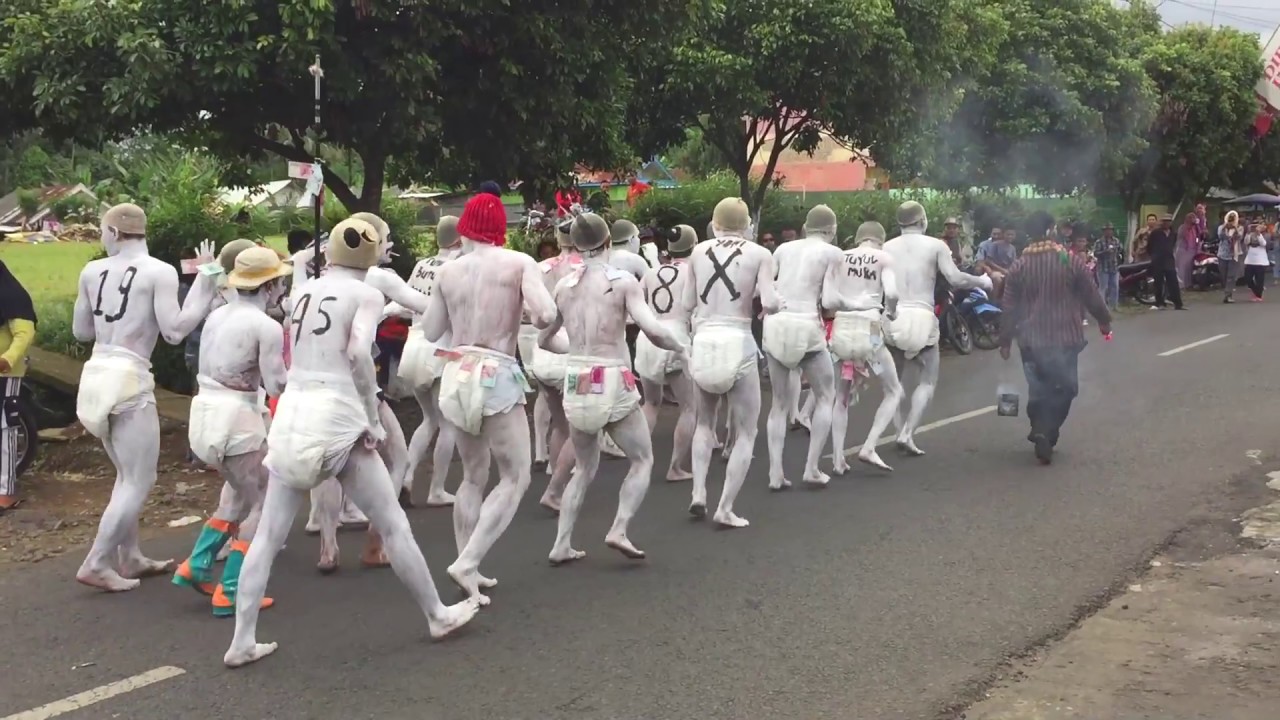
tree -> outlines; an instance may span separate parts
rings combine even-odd
[[[968,41],[992,46],[996,61],[976,69],[963,84],[963,99],[953,114],[936,115],[917,155],[919,168],[932,185],[967,190],[974,187],[999,188],[1028,183],[1053,192],[1071,192],[1120,174],[1142,147],[1142,135],[1153,113],[1150,85],[1134,47],[1140,39],[1158,34],[1158,16],[1140,0],[1123,10],[1107,0],[986,0],[989,9],[997,12],[1004,32],[990,37],[973,35]]]
[[[856,3],[845,0],[721,0],[691,26],[651,91],[659,108],[653,114],[681,118],[696,126],[739,179],[741,197],[758,212],[782,154],[789,149],[812,153],[825,132],[852,146],[891,156],[890,148],[908,141],[915,128],[911,120],[925,104],[947,105],[946,84],[968,64],[986,62],[986,45],[969,41],[986,33],[994,20],[976,0],[864,0]],[[758,160],[763,160],[763,173],[753,175]]]
[[[648,41],[667,27],[683,25],[693,3],[654,0],[561,0],[555,3],[512,3],[507,0],[438,0],[427,4],[384,0],[238,0],[216,3],[193,0],[64,0],[55,3],[15,0],[21,6],[5,23],[10,33],[24,40],[0,48],[0,83],[32,89],[34,120],[58,138],[126,137],[142,128],[158,133],[175,132],[231,161],[268,154],[291,160],[312,160],[312,86],[306,70],[318,53],[325,71],[321,141],[357,153],[364,172],[359,187],[352,186],[334,163],[326,163],[326,187],[349,209],[377,209],[385,182],[467,183],[486,177],[525,179],[568,172],[577,160],[602,168],[626,162],[625,111],[631,102],[630,60],[661,51],[662,44]]]
[[[41,205],[37,191],[29,189],[22,189],[17,191],[17,200],[18,206],[23,214],[23,228],[29,227],[33,217],[39,212]]]

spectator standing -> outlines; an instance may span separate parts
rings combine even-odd
[[[3,393],[3,407],[0,413],[0,515],[18,506],[20,502],[17,492],[17,470],[18,406],[23,377],[27,368],[27,351],[34,339],[37,320],[31,296],[7,267],[4,262],[0,260],[0,389]]]
[[[1156,304],[1153,309],[1163,310],[1167,307],[1166,296],[1171,299],[1176,310],[1185,310],[1177,276],[1174,251],[1176,242],[1175,232],[1172,226],[1173,217],[1170,213],[1161,217],[1160,226],[1149,232],[1147,238],[1147,250],[1151,265],[1150,269],[1155,283]]]
[[[1181,288],[1190,288],[1195,254],[1199,253],[1201,233],[1196,213],[1187,214],[1177,234],[1177,244],[1175,248],[1175,261],[1177,277]]]
[[[1072,255],[1052,238],[1053,220],[1040,210],[1029,221],[1028,232],[1038,240],[1029,245],[1014,264],[1006,280],[1002,303],[1004,311],[1000,351],[1002,357],[1008,361],[1013,341],[1017,342],[1028,387],[1027,414],[1032,428],[1028,439],[1034,444],[1036,457],[1043,464],[1049,464],[1074,398],[1078,392],[1078,356],[1086,344],[1080,319],[1086,310],[1095,317],[1104,337],[1110,333],[1111,316],[1080,255]]]
[[[944,223],[944,229],[942,238],[946,243],[950,249],[954,262],[958,267],[963,265],[962,254],[960,246],[960,224],[958,219],[954,217],[947,217]]]
[[[1245,248],[1244,271],[1247,285],[1253,293],[1253,302],[1262,302],[1266,276],[1270,263],[1267,253],[1263,224],[1259,223],[1254,225],[1252,232],[1245,236]]]
[[[1154,214],[1148,214],[1145,221],[1146,225],[1136,233],[1132,245],[1130,258],[1132,262],[1144,262],[1150,259],[1148,248],[1148,241],[1150,233],[1158,228],[1158,217]]]
[[[1230,211],[1226,214],[1224,224],[1219,228],[1217,254],[1224,292],[1223,303],[1229,304],[1234,302],[1234,291],[1239,273],[1240,260],[1244,252],[1244,228],[1240,225],[1238,213],[1234,211]]]
[[[1124,252],[1123,243],[1115,236],[1113,223],[1107,222],[1102,229],[1102,236],[1095,242],[1094,255],[1096,262],[1096,273],[1101,294],[1109,309],[1113,311],[1117,308],[1119,300],[1119,277],[1118,268],[1123,259]]]
[[[1004,280],[1017,258],[1017,251],[1012,243],[1014,235],[1013,231],[995,228],[991,237],[979,244],[975,256],[975,269],[992,277],[993,286],[992,299],[998,302],[1003,291]]]

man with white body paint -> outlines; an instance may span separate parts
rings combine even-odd
[[[694,331],[691,356],[687,368],[692,381],[699,387],[699,411],[693,447],[693,488],[690,512],[698,518],[706,515],[706,481],[715,440],[715,407],[721,396],[728,397],[732,443],[721,500],[712,520],[724,526],[742,528],[750,523],[733,513],[733,504],[745,478],[753,451],[760,408],[759,352],[751,332],[754,298],[758,292],[765,312],[771,314],[785,307],[773,291],[774,269],[772,253],[747,239],[753,235],[748,207],[740,198],[725,198],[714,209],[712,224],[716,239],[697,245],[689,262],[690,275],[685,288],[685,304],[694,308]]]
[[[892,258],[882,247],[886,230],[877,222],[865,222],[859,227],[855,238],[856,246],[844,252],[842,262],[834,268],[823,284],[823,307],[837,311],[832,321],[830,348],[837,367],[835,411],[832,422],[834,469],[837,474],[844,474],[849,468],[844,452],[849,407],[855,403],[859,385],[872,375],[879,379],[883,393],[883,399],[874,417],[870,431],[858,454],[858,460],[885,470],[892,470],[878,455],[876,446],[900,405],[903,394],[892,355],[884,341],[883,322],[896,316],[898,294]]]
[[[150,358],[160,335],[170,344],[178,344],[206,317],[216,288],[210,274],[199,273],[181,308],[178,302],[178,274],[172,266],[149,255],[146,240],[146,217],[141,207],[121,203],[103,215],[101,222],[102,241],[108,257],[89,262],[80,274],[73,318],[73,334],[80,342],[95,342],[91,358],[85,363],[77,395],[77,416],[85,429],[101,440],[118,476],[93,545],[76,576],[79,582],[113,593],[137,588],[140,577],[172,572],[173,560],[157,561],[143,556],[138,543],[138,520],[148,493],[156,481],[160,435]],[[203,244],[197,258],[202,265],[213,259],[210,245]]]
[[[639,229],[635,224],[628,220],[622,219],[614,222],[610,230],[612,246],[609,255],[609,264],[634,276],[640,281],[650,268],[648,262],[639,253],[640,246]]]
[[[455,447],[454,429],[443,421],[439,413],[436,382],[443,367],[444,359],[435,353],[436,345],[426,340],[422,327],[423,315],[413,313],[394,302],[389,308],[390,312],[413,315],[413,322],[400,364],[400,377],[410,385],[423,413],[423,420],[412,436],[409,446],[409,465],[405,475],[405,484],[401,491],[402,500],[410,494],[418,465],[425,459],[434,437],[436,442],[433,460],[431,481],[426,502],[428,507],[451,507],[456,499],[444,488]],[[430,300],[441,265],[458,256],[461,249],[457,227],[458,217],[444,216],[439,221],[436,231],[438,254],[417,262],[409,281],[410,287]],[[443,345],[448,346],[447,337]]]
[[[536,337],[532,353],[533,361],[528,369],[538,386],[538,399],[545,404],[550,429],[549,458],[550,479],[539,503],[554,513],[560,513],[561,501],[574,465],[574,451],[569,439],[570,430],[564,409],[564,382],[567,358],[566,354],[541,346]],[[561,254],[538,264],[548,293],[552,293],[561,280],[577,271],[583,265],[583,258],[573,244],[569,231],[570,224],[566,223],[556,231]],[[568,346],[568,332],[562,327],[557,333],[558,340],[553,344],[562,349]],[[535,416],[535,435],[543,431],[538,430]]]
[[[293,269],[268,248],[251,247],[240,252],[226,282],[238,298],[212,312],[204,325],[200,356],[197,394],[191,401],[189,437],[192,450],[201,461],[217,469],[232,492],[224,494],[216,511],[201,530],[190,557],[180,565],[171,582],[211,596],[214,616],[233,616],[240,570],[258,523],[248,520],[267,475],[262,463],[266,454],[267,424],[261,389],[277,398],[284,389],[286,376],[281,325],[267,315],[267,310],[284,292],[284,279]],[[230,540],[231,549],[219,584],[213,585],[211,569],[216,554]],[[270,607],[272,599],[264,598],[262,607]]]
[[[777,271],[775,289],[787,309],[766,316],[763,325],[763,345],[769,368],[773,400],[767,424],[770,467],[769,488],[776,491],[791,486],[783,473],[782,456],[790,419],[798,412],[801,370],[807,376],[816,402],[810,426],[809,448],[802,481],[824,486],[830,479],[817,466],[831,426],[835,383],[833,370],[828,353],[820,303],[824,281],[843,260],[843,253],[833,243],[837,236],[837,222],[834,212],[823,204],[809,210],[804,228],[805,237],[780,245],[773,256]]]
[[[440,380],[439,402],[442,415],[458,429],[458,446],[465,470],[454,507],[454,527],[459,556],[447,570],[452,579],[481,605],[489,601],[479,590],[497,583],[478,572],[483,558],[509,524],[530,481],[531,467],[529,432],[524,405],[528,385],[514,356],[522,309],[527,309],[531,322],[541,330],[555,321],[556,309],[535,262],[527,255],[505,249],[506,214],[499,198],[482,193],[469,199],[458,225],[464,254],[442,266],[423,327],[428,341],[438,342],[449,332],[453,346]],[[497,463],[500,484],[485,498],[491,457]]]
[[[681,409],[675,429],[672,454],[666,477],[668,481],[691,480],[690,461],[697,416],[697,392],[686,372],[684,364],[686,354],[662,349],[643,335],[636,340],[635,372],[640,376],[645,398],[643,411],[651,431],[655,428],[666,385],[671,385]],[[661,322],[686,346],[691,342],[691,307],[685,304],[689,300],[684,289],[689,277],[688,260],[697,242],[696,230],[686,225],[678,225],[675,229],[679,235],[668,243],[668,253],[672,261],[649,270],[641,283],[649,306]]]
[[[365,282],[365,273],[377,262],[379,235],[372,225],[350,218],[334,227],[328,250],[330,269],[325,275],[308,283],[294,306],[292,365],[269,432],[269,449],[264,462],[270,474],[259,532],[245,560],[237,601],[235,634],[223,662],[233,668],[259,660],[277,650],[276,643],[256,643],[256,625],[270,570],[307,491],[333,475],[382,534],[391,565],[426,616],[432,637],[441,637],[466,624],[479,608],[472,599],[446,607],[440,599],[376,445],[386,438],[378,413],[378,390],[370,350],[385,301],[383,295]]]
[[[627,538],[628,525],[646,494],[653,462],[649,426],[639,409],[640,398],[624,335],[628,315],[651,341],[663,349],[683,354],[687,353],[679,337],[657,319],[645,303],[640,284],[629,273],[609,263],[609,227],[597,214],[586,214],[574,219],[570,237],[583,259],[583,265],[558,283],[553,296],[559,311],[554,322],[540,333],[540,343],[568,353],[563,391],[564,412],[571,427],[570,437],[575,451],[575,471],[567,487],[561,509],[557,537],[548,559],[554,566],[582,558],[586,554],[571,547],[571,535],[586,492],[597,471],[600,457],[600,431],[612,435],[631,463],[621,487],[617,514],[604,542],[632,560],[646,556]],[[563,327],[568,335],[567,347],[554,347],[556,333]]]
[[[901,234],[883,245],[892,261],[899,294],[898,313],[886,326],[886,338],[891,346],[901,352],[906,362],[905,374],[909,369],[918,379],[911,396],[909,412],[904,423],[898,418],[897,446],[901,451],[918,456],[925,454],[914,443],[914,433],[936,389],[939,370],[939,325],[935,311],[935,284],[939,274],[955,289],[979,288],[991,292],[992,280],[986,275],[975,276],[960,271],[954,262],[950,248],[942,240],[926,235],[928,220],[923,206],[912,200],[899,205],[896,215]]]

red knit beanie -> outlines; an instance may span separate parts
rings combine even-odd
[[[507,227],[507,218],[504,205],[499,198],[487,193],[482,193],[469,198],[457,226],[458,234],[477,242],[482,242],[499,247],[505,246],[505,235]]]

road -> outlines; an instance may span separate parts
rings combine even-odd
[[[624,465],[608,461],[589,494],[575,542],[590,555],[577,565],[551,569],[546,562],[556,523],[535,504],[545,477],[537,477],[515,520],[483,568],[501,581],[491,604],[464,633],[440,643],[428,642],[424,622],[391,572],[358,569],[359,535],[344,535],[342,573],[326,578],[313,572],[318,542],[298,532],[277,562],[270,588],[278,606],[263,615],[258,639],[280,642],[280,650],[261,664],[230,672],[220,662],[233,626],[211,618],[203,599],[156,579],[123,596],[99,595],[72,582],[78,555],[2,575],[5,669],[0,675],[0,718],[133,677],[74,718],[530,718],[933,718],[970,699],[1005,659],[1060,634],[1128,576],[1169,536],[1199,518],[1230,518],[1250,493],[1231,478],[1272,455],[1280,405],[1269,401],[1280,382],[1272,359],[1280,355],[1280,315],[1267,305],[1204,303],[1185,313],[1153,313],[1121,318],[1112,343],[1093,338],[1081,360],[1082,389],[1053,467],[1041,468],[1033,460],[1023,419],[999,418],[992,407],[1002,363],[994,352],[944,359],[942,383],[925,421],[939,424],[918,439],[927,457],[908,459],[883,453],[898,469],[891,477],[859,466],[824,489],[768,493],[763,429],[738,511],[753,522],[745,531],[719,531],[686,515],[689,486],[655,482],[630,534],[650,560],[630,563],[602,545]],[[448,511],[412,510],[414,530],[447,600],[456,596],[443,571],[454,555]],[[149,554],[181,556],[195,534],[188,529],[149,543]],[[806,436],[791,434],[785,467],[798,480]],[[849,444],[866,431],[875,397],[853,412]],[[666,417],[655,444],[659,467],[668,458],[671,417]],[[712,498],[717,498],[723,463],[713,465]]]

